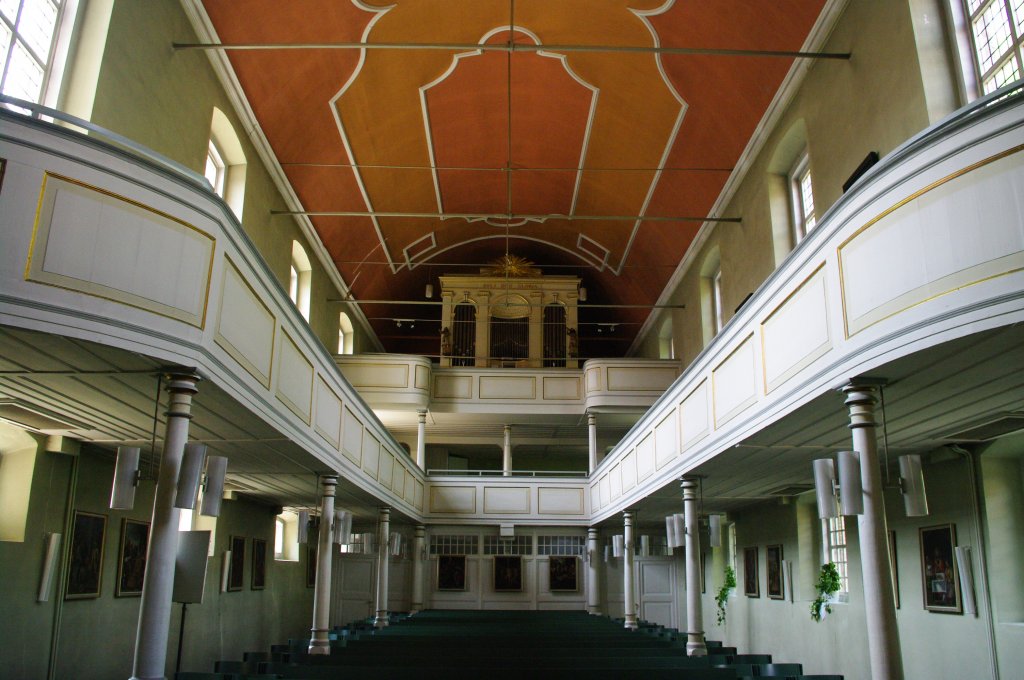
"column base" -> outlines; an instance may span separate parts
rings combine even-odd
[[[686,650],[687,656],[707,656],[707,648],[704,639],[704,632],[687,632],[687,637]]]
[[[307,653],[310,655],[330,655],[330,643],[327,630],[313,629],[311,638]]]
[[[378,612],[375,617],[374,626],[376,628],[383,628],[389,626],[389,621],[387,612]]]
[[[167,680],[166,676],[160,675],[162,676],[137,676],[133,675],[129,680]]]
[[[588,614],[598,616],[602,615],[601,614],[599,607],[591,606],[587,608],[587,610]]]
[[[638,630],[638,625],[637,620],[635,615],[628,615],[625,617],[624,628],[631,630]]]

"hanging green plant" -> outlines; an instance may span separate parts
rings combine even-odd
[[[730,566],[725,566],[725,579],[716,596],[717,612],[717,624],[720,626],[726,622],[726,603],[731,593],[736,587],[737,583],[734,569]]]
[[[811,605],[811,615],[813,620],[820,622],[823,616],[822,609],[827,613],[832,613],[831,604],[834,600],[834,596],[841,586],[841,580],[836,565],[831,562],[822,565],[818,580],[815,586],[818,594],[816,598]]]

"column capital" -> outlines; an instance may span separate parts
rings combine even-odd
[[[325,495],[334,496],[335,494],[336,487],[339,481],[339,476],[332,474],[327,474],[319,476],[319,482]]]
[[[425,410],[421,410],[417,411],[418,418],[418,422],[420,423],[424,423],[425,425],[426,421],[427,411]]]
[[[425,537],[425,531],[426,527],[423,525],[416,525],[414,529],[414,536],[418,538]]]
[[[391,506],[379,506],[378,511],[379,517],[383,519],[389,518],[391,510]]]
[[[202,379],[194,369],[183,369],[179,370],[166,370],[163,374],[163,379],[166,384],[165,390],[173,393],[178,392],[184,392],[193,394],[198,391],[197,385]]]
[[[587,412],[587,418],[589,426],[593,426],[597,424],[597,414],[592,412]]]
[[[598,539],[599,530],[595,527],[589,527],[587,531],[588,539]]]

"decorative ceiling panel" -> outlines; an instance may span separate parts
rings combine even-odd
[[[640,219],[707,216],[793,61],[791,57],[661,54],[653,49],[671,47],[794,51],[802,48],[825,0],[723,0],[714,3],[644,0],[204,0],[204,6],[222,44],[289,45],[293,48],[228,50],[229,58],[252,109],[306,212],[357,213],[310,217],[357,300],[417,300],[428,280],[492,261],[507,252],[529,258],[546,273],[579,274],[598,303],[650,305],[658,298],[700,226],[700,221]],[[397,335],[391,317],[440,319],[440,308],[368,305],[364,309],[388,351],[437,353],[436,327],[412,337]],[[615,338],[581,335],[584,356],[614,356],[625,351],[650,309],[581,311],[582,321],[622,322],[623,332]],[[378,46],[348,50],[342,43]]]

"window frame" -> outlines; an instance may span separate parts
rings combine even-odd
[[[204,175],[211,185],[213,191],[219,196],[225,198],[225,191],[228,167],[225,160],[224,155],[216,141],[211,138],[208,145],[206,165]],[[210,167],[214,167],[213,177],[211,178]]]
[[[811,173],[809,152],[805,149],[799,154],[797,159],[787,176],[787,180],[794,245],[799,244],[817,225],[813,192],[813,178]],[[805,193],[805,182],[808,186]],[[809,194],[810,201],[807,200]]]
[[[840,579],[840,588],[837,594],[838,600],[844,602],[848,600],[849,588],[849,547],[848,534],[845,524],[845,516],[840,516],[823,519],[823,534],[825,538],[825,556],[826,562],[835,563]]]
[[[970,99],[985,95],[1003,86],[1021,79],[1024,74],[1024,4],[1020,5],[1019,15],[1015,17],[1012,0],[980,0],[975,10],[971,12],[971,0],[953,0],[954,23],[961,21],[967,44],[970,49],[966,59],[970,64],[964,64],[964,70],[970,72],[968,80],[974,80]],[[988,68],[982,68],[982,57],[974,24],[985,15],[992,7],[1001,7],[1008,32],[1008,44],[1002,51],[995,53]],[[996,79],[1000,72],[1012,63],[1016,72],[1016,78],[1011,78],[998,85]],[[994,86],[986,87],[990,82]]]
[[[724,327],[724,321],[722,287],[722,270],[720,264],[711,274],[710,278],[711,290],[711,305],[712,325],[715,335],[721,332]]]
[[[5,54],[0,55],[0,93],[5,90],[16,45],[21,44],[31,60],[39,66],[42,72],[38,92],[29,102],[51,107],[56,107],[68,60],[68,55],[79,7],[79,0],[42,0],[55,7],[54,27],[49,39],[47,55],[39,56],[19,29],[25,4],[31,0],[17,0],[18,8],[13,22],[0,12],[0,23],[10,31],[10,41]],[[16,108],[11,105],[4,105],[10,108]]]

